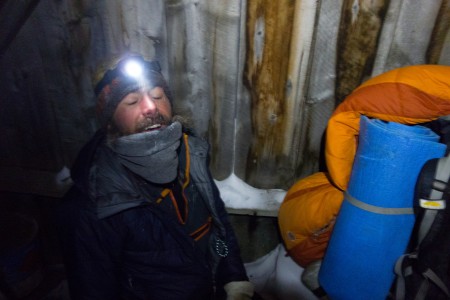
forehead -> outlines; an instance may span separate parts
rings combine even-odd
[[[158,93],[158,95],[164,95],[165,97],[165,92],[163,88],[158,86],[154,87],[144,87],[137,90],[131,92],[127,94],[124,98],[131,95],[137,96],[142,95],[149,94],[150,96],[154,95],[155,97]]]

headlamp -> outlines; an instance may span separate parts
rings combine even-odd
[[[116,78],[121,77],[130,80],[138,81],[138,80],[146,78],[147,74],[152,71],[155,72],[160,73],[161,69],[159,63],[156,61],[146,61],[141,57],[137,56],[133,56],[124,59],[120,61],[114,69],[108,70],[100,81],[95,87],[94,91],[96,96],[97,96],[105,86],[109,84]]]
[[[142,77],[143,73],[143,69],[142,65],[139,62],[132,60],[125,62],[124,68],[123,70],[126,75],[130,77],[135,78],[137,79]]]

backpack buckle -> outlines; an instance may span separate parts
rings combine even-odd
[[[427,209],[442,210],[444,210],[446,207],[446,201],[441,199],[434,200],[426,199],[419,199],[419,203],[420,207]]]

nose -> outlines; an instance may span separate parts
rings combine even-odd
[[[140,104],[141,108],[142,114],[146,115],[150,115],[156,112],[156,105],[155,103],[149,95],[144,95],[142,99]]]

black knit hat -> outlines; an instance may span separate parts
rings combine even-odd
[[[125,96],[130,93],[142,89],[151,89],[155,87],[162,87],[171,104],[172,104],[172,97],[166,81],[161,73],[161,69],[157,61],[146,61],[141,56],[133,54],[134,55],[128,55],[123,58],[116,64],[114,68],[106,71],[101,79],[95,86],[94,91],[97,98],[97,113],[100,120],[103,125],[107,124],[111,119],[118,105]],[[138,76],[132,76],[126,72],[126,68],[131,62],[141,68],[141,74]]]

